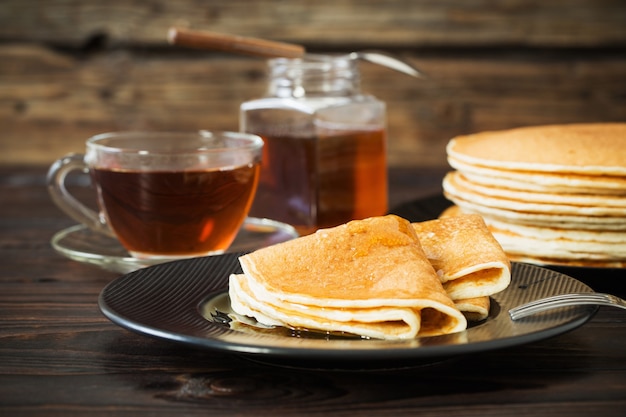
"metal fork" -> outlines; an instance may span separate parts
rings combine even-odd
[[[512,320],[517,320],[537,313],[556,308],[562,307],[582,305],[596,305],[609,306],[626,309],[626,300],[610,294],[602,293],[570,293],[566,294],[558,295],[532,301],[509,310],[509,314]]]

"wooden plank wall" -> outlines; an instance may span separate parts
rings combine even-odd
[[[171,46],[166,43],[166,31],[172,25],[301,43],[314,52],[346,52],[364,49],[382,49],[406,58],[430,76],[420,81],[364,62],[362,66],[363,89],[388,102],[389,160],[391,166],[445,166],[445,143],[456,134],[542,123],[626,121],[626,2],[622,0],[463,0],[317,0],[106,0],[1,0],[0,15],[0,164],[48,164],[63,153],[83,151],[85,138],[104,131],[132,129],[168,130],[217,129],[238,129],[238,104],[263,93],[265,61]]]

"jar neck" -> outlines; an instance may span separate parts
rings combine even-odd
[[[269,61],[269,78],[268,95],[283,98],[295,98],[329,96],[339,97],[360,94],[360,74],[356,60],[343,56],[315,55],[308,55],[303,58],[292,59],[286,58],[277,58]]]

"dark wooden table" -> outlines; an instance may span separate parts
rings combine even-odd
[[[45,167],[0,167],[0,416],[79,416],[112,415],[154,416],[297,415],[391,416],[402,415],[439,416],[626,416],[626,314],[622,310],[603,308],[583,327],[548,340],[517,347],[460,357],[427,366],[406,369],[357,372],[291,369],[257,363],[237,355],[196,349],[134,334],[113,324],[102,315],[96,302],[100,290],[118,275],[66,259],[54,252],[48,241],[56,231],[74,224],[51,204],[45,186]],[[438,193],[443,171],[415,170],[392,170],[392,204]],[[624,276],[614,276],[605,285],[624,296]]]

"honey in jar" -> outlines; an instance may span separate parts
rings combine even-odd
[[[241,104],[240,130],[261,136],[265,142],[258,188],[250,213],[254,217],[268,218],[291,224],[302,234],[308,234],[320,228],[332,227],[352,220],[381,215],[387,213],[387,180],[385,104],[372,96],[361,93],[357,62],[346,56],[308,55],[299,59],[277,58],[269,61],[269,85],[266,96]]]

